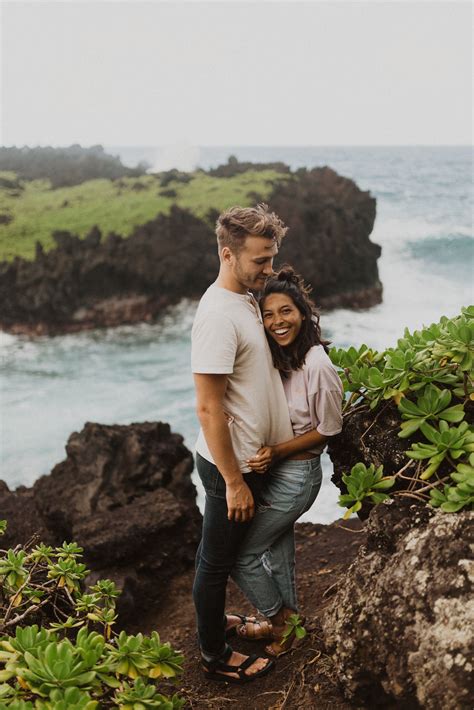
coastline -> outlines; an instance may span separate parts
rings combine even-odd
[[[167,308],[179,304],[182,299],[163,296],[158,299],[151,299],[141,295],[105,299],[97,302],[88,307],[83,307],[73,314],[73,320],[65,323],[53,323],[45,321],[39,321],[34,323],[22,322],[5,323],[0,320],[0,331],[14,335],[32,337],[64,335],[99,329],[113,328],[125,325],[133,325],[141,323],[154,323],[165,314]],[[370,308],[382,302],[383,286],[379,283],[374,286],[353,291],[342,292],[336,295],[320,298],[318,302],[319,307],[323,313],[342,308],[349,308],[353,310],[360,310]]]

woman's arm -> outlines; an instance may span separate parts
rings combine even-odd
[[[260,449],[255,456],[248,460],[247,462],[251,469],[256,472],[261,473],[265,472],[270,466],[281,460],[289,457],[295,454],[323,445],[327,442],[328,437],[321,434],[315,429],[287,441],[273,446],[265,446]]]
[[[272,446],[264,446],[247,462],[251,469],[261,474],[278,461],[289,457],[301,452],[319,448],[326,443],[330,437],[340,432],[342,428],[342,410],[343,388],[339,377],[328,356],[315,349],[308,353],[306,365],[308,400],[309,409],[308,414],[311,419],[313,429],[291,440]]]

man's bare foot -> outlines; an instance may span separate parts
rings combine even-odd
[[[214,680],[219,680],[234,683],[242,683],[249,682],[253,676],[258,677],[264,675],[273,668],[274,662],[270,659],[264,657],[248,656],[239,653],[228,648],[230,654],[218,660],[208,662],[203,657],[203,669],[207,678]]]
[[[257,658],[255,662],[244,671],[246,675],[250,676],[255,674],[262,670],[269,664],[270,660],[262,657],[261,658]],[[231,657],[225,662],[229,665],[239,666],[249,657],[235,651],[233,651]],[[225,673],[225,675],[230,675],[237,678],[239,677],[237,673]]]

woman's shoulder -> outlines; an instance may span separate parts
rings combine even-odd
[[[327,366],[333,367],[332,363],[327,353],[322,345],[313,345],[308,351],[305,358],[305,366],[309,367],[317,365],[317,366],[321,367],[322,365]]]
[[[327,353],[322,345],[316,345],[311,347],[306,356],[304,368],[308,382],[317,383],[319,387],[329,389],[340,389],[340,379],[336,369]]]

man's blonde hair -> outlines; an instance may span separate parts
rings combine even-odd
[[[216,231],[219,253],[225,245],[233,252],[237,254],[243,247],[246,239],[249,235],[273,239],[278,246],[288,230],[281,219],[275,213],[271,212],[266,204],[261,203],[253,208],[245,208],[238,206],[233,207],[220,214],[216,224]]]

